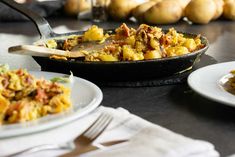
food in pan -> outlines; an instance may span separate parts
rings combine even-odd
[[[116,29],[114,34],[105,34],[102,28],[98,28],[97,26],[93,26],[86,31],[83,35],[78,36],[78,35],[67,38],[63,43],[58,43],[56,46],[56,42],[49,40],[46,45],[47,47],[52,48],[56,48],[69,51],[78,45],[82,43],[95,41],[101,44],[108,41],[106,45],[100,49],[96,50],[88,51],[82,51],[85,55],[84,61],[132,61],[154,59],[170,57],[178,56],[190,53],[200,49],[205,46],[202,42],[199,35],[194,38],[188,37],[181,33],[178,33],[174,28],[170,28],[166,33],[161,28],[144,24],[141,24],[137,29],[129,28],[126,24],[122,24],[119,28]],[[52,58],[57,59],[66,59],[68,58],[56,56],[52,56]]]
[[[43,79],[36,79],[33,75],[29,74],[26,70],[20,69],[14,70],[10,70],[1,65],[0,70],[0,124],[6,124],[24,122],[34,120],[47,115],[59,113],[67,110],[71,107],[70,96],[70,89],[59,83]]]

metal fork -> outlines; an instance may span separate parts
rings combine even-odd
[[[90,150],[87,150],[92,148],[90,147],[93,141],[98,138],[100,134],[102,134],[107,127],[111,122],[112,121],[112,117],[109,114],[103,113],[90,125],[92,126],[89,127],[80,135],[72,142],[67,144],[66,146],[54,144],[48,144],[36,146],[27,149],[10,155],[8,155],[12,157],[17,156],[22,156],[44,150],[53,149],[71,149],[72,147],[72,151],[68,153],[61,156],[62,157],[68,157],[78,155],[88,151]]]

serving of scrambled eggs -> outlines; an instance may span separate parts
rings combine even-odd
[[[37,79],[25,70],[21,69],[14,70],[10,70],[0,67],[0,125],[5,124],[23,122],[34,120],[39,118],[50,114],[54,114],[62,112],[70,108],[71,107],[70,96],[70,89],[69,89],[61,84],[47,80],[43,79]]]

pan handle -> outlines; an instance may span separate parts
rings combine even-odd
[[[36,26],[38,31],[40,34],[41,38],[47,38],[54,37],[57,35],[53,31],[46,19],[42,17],[36,13],[27,8],[22,5],[17,3],[13,0],[1,0],[0,2],[4,3],[5,4],[11,8],[15,10],[29,18]]]

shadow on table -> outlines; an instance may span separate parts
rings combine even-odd
[[[213,119],[211,120],[215,121],[227,122],[225,123],[231,122],[235,124],[235,108],[230,106],[219,103],[216,102],[203,97],[200,95],[191,90],[187,85],[183,85],[180,89],[177,85],[177,88],[173,88],[170,95],[171,95],[171,99],[178,105],[182,108],[186,109],[197,116],[201,116],[205,118],[206,119]],[[184,96],[185,97],[180,100],[179,101],[179,97],[182,97],[183,94]],[[234,128],[235,130],[235,126],[234,124]]]
[[[175,106],[180,112],[184,118],[177,118],[181,120],[175,120],[178,121],[182,121],[183,125],[174,129],[175,131],[194,138],[206,140],[214,144],[216,149],[221,153],[221,156],[229,155],[235,152],[234,142],[235,140],[235,108],[209,100],[199,95],[193,91],[185,83],[185,85],[172,89],[170,93],[171,101],[174,101]],[[179,99],[180,96],[183,99]]]
[[[210,118],[216,119],[224,121],[224,120],[229,121],[235,122],[235,108],[218,103],[207,99],[197,94],[192,90],[191,90],[187,84],[180,86],[183,88],[176,87],[178,88],[173,88],[171,92],[170,93],[171,99],[175,102],[179,101],[177,104],[188,109],[193,113],[197,115],[204,116]],[[216,64],[217,62],[214,58],[208,55],[204,55],[201,57],[201,61],[194,66],[193,70],[197,70],[198,69],[209,65]],[[180,100],[177,98],[182,97],[183,94],[184,98]],[[222,120],[221,118],[220,116],[222,116]]]

